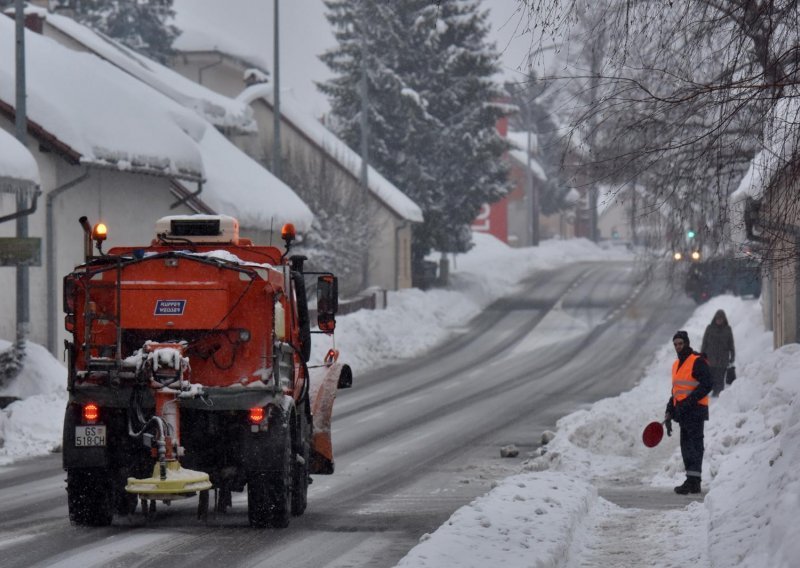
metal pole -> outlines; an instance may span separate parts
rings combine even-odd
[[[280,99],[280,77],[279,54],[279,0],[274,0],[274,48],[273,81],[273,128],[274,132],[272,166],[273,164],[273,173],[277,178],[281,179],[281,141],[280,130],[281,122]]]
[[[526,173],[525,177],[528,195],[530,200],[530,209],[531,219],[529,225],[529,244],[535,247],[536,235],[536,228],[535,230],[536,221],[534,217],[536,216],[536,207],[534,201],[534,196],[533,179],[531,167],[531,136],[529,120],[529,113],[526,108],[526,119],[527,141],[526,155],[527,159],[526,164]]]
[[[54,357],[58,355],[56,343],[57,339],[58,311],[57,303],[58,299],[58,291],[56,275],[57,242],[55,238],[54,201],[59,195],[88,178],[89,174],[88,170],[78,177],[50,191],[46,198],[46,230],[45,234],[46,250],[47,310],[47,349]]]
[[[360,179],[363,190],[365,194],[365,203],[367,203],[368,185],[369,150],[368,127],[368,109],[369,105],[368,96],[367,67],[367,49],[364,29],[363,25],[366,19],[362,17],[361,44],[361,73],[360,82],[361,116],[360,124],[361,134],[361,166]],[[364,259],[362,270],[362,288],[367,288],[369,281],[369,255],[367,254]]]
[[[26,85],[25,68],[25,56],[24,35],[25,29],[24,0],[16,0],[15,5],[16,70],[16,104],[15,117],[16,137],[23,146],[27,147]],[[29,323],[29,270],[27,266],[21,265],[16,267],[16,346],[17,356],[20,360],[24,358],[25,352],[25,347],[24,343],[27,338]],[[16,237],[21,238],[28,238],[28,220],[27,215],[20,215],[16,220]],[[24,211],[27,207],[27,196],[21,189],[17,195],[17,211]]]
[[[367,70],[367,64],[366,59],[367,55],[366,42],[362,31],[361,42],[361,67],[360,88],[361,110],[360,125],[361,135],[360,139],[361,149],[361,183],[366,191],[368,180],[368,168],[369,162],[368,147],[368,93]]]

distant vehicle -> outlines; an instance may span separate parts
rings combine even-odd
[[[750,257],[715,257],[692,265],[687,274],[685,288],[686,293],[698,303],[702,303],[715,296],[728,292],[738,296],[748,296],[759,297],[761,292],[761,284],[760,267],[758,261]]]
[[[700,261],[702,257],[701,251],[697,250],[676,250],[673,252],[672,259],[676,262],[689,262],[696,263]]]

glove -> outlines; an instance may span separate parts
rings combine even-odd
[[[668,437],[671,437],[672,433],[672,422],[670,418],[667,418],[664,423],[665,427]]]

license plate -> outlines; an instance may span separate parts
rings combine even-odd
[[[91,426],[75,426],[75,447],[99,447],[106,446],[106,425],[93,425]]]

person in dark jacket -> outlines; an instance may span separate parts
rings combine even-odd
[[[681,330],[674,335],[673,343],[677,356],[672,369],[672,394],[666,407],[665,420],[674,420],[680,425],[680,445],[687,478],[684,483],[673,489],[678,494],[694,494],[701,493],[701,477],[704,448],[704,422],[709,419],[708,396],[713,387],[709,367],[704,356],[691,348],[688,333]]]
[[[733,366],[735,357],[733,334],[724,311],[720,309],[716,312],[712,321],[707,327],[702,340],[701,353],[705,354],[708,360],[713,384],[712,396],[716,397],[724,389],[726,372],[729,367]]]

